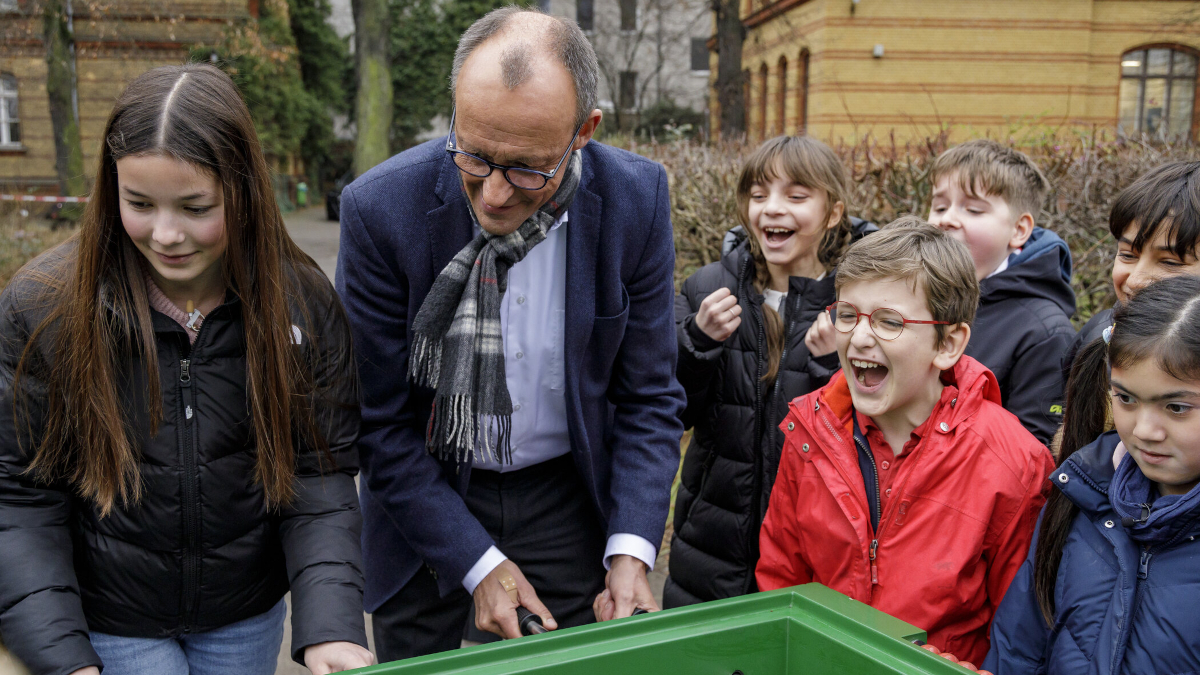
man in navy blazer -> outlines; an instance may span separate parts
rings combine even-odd
[[[551,628],[628,615],[636,608],[657,609],[646,581],[664,531],[671,482],[678,464],[683,392],[674,377],[676,357],[673,311],[674,253],[666,174],[660,164],[589,140],[602,116],[595,107],[598,72],[593,48],[574,23],[511,6],[486,15],[462,36],[452,78],[456,106],[451,135],[407,150],[360,176],[343,191],[337,285],[351,322],[363,388],[363,425],[360,440],[366,611],[373,612],[376,646],[381,662],[458,647],[473,597],[478,627],[506,637],[518,637],[516,606],[526,606]],[[438,275],[481,230],[498,236],[513,231],[553,195],[571,162],[581,161],[580,187],[546,238],[510,269],[502,313],[507,387],[512,399],[512,466],[478,454],[464,463],[435,459],[425,447],[434,391],[407,380],[414,319]],[[551,178],[541,190],[523,189],[531,169]],[[516,583],[516,603],[502,583],[509,574]],[[536,409],[536,418],[522,417],[523,407]]]

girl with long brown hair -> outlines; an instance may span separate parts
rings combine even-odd
[[[1200,277],[1178,276],[1156,280],[1114,310],[1112,323],[1100,340],[1089,344],[1076,359],[1071,377],[1075,384],[1091,383],[1090,389],[1069,388],[1067,417],[1103,430],[1103,397],[1110,400],[1114,429],[1081,446],[1070,433],[1064,439],[1062,460],[1049,478],[1054,488],[1045,505],[1028,559],[1011,584],[993,621],[991,650],[983,668],[1000,675],[1012,673],[1179,673],[1200,671],[1200,569],[1198,565],[1200,528]]]
[[[848,179],[841,161],[828,146],[805,135],[770,139],[749,156],[738,181],[737,199],[742,226],[737,244],[718,260],[686,279],[676,301],[679,353],[677,376],[688,394],[684,425],[695,429],[684,463],[675,509],[675,528],[669,574],[664,593],[665,608],[745,594],[753,590],[758,534],[778,465],[782,439],[777,427],[790,400],[822,386],[838,367],[831,327],[823,340],[814,328],[834,297],[834,268],[853,235],[848,215]]]
[[[212,66],[196,64],[155,69],[136,78],[119,98],[108,118],[93,192],[76,236],[26,265],[0,298],[0,635],[35,675],[55,673],[253,674],[273,673],[283,631],[284,593],[292,592],[292,657],[318,674],[369,665],[361,608],[362,584],[353,444],[359,429],[357,384],[347,321],[329,282],[286,233],[251,117],[230,78]]]

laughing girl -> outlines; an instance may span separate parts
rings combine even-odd
[[[676,303],[679,349],[677,375],[687,392],[684,426],[694,429],[675,506],[675,533],[663,604],[667,608],[745,594],[756,590],[753,573],[758,557],[758,534],[777,470],[782,442],[778,426],[791,399],[823,386],[838,366],[831,326],[821,331],[818,319],[834,298],[833,269],[853,236],[847,210],[848,181],[842,163],[828,146],[808,136],[769,139],[750,156],[739,178],[737,201],[745,235],[721,260],[705,266],[685,281]]]

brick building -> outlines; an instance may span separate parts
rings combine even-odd
[[[900,138],[923,137],[948,124],[956,136],[1038,126],[1056,134],[1067,128],[1085,127],[1197,138],[1197,58],[1200,54],[1200,2],[1176,0],[742,0],[742,20],[747,29],[742,62],[747,104],[747,124],[751,139],[803,130],[820,138],[847,138],[894,133]]]
[[[94,172],[103,128],[115,99],[133,77],[156,66],[185,62],[192,44],[217,42],[227,28],[257,12],[258,0],[117,0],[73,0],[73,18],[76,53],[77,101],[84,165],[89,176]],[[42,14],[39,0],[0,0],[0,192],[27,191],[56,194],[58,187],[54,163],[55,149],[46,90],[47,64],[42,35]]]

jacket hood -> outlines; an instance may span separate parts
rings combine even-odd
[[[1141,505],[1148,502],[1150,483],[1130,455],[1126,454],[1117,468],[1113,468],[1113,456],[1121,440],[1117,432],[1112,431],[1104,434],[1066,459],[1050,476],[1051,483],[1091,516],[1115,512],[1131,539],[1144,544],[1156,544],[1168,542],[1181,534],[1200,532],[1200,487],[1194,488],[1180,499],[1161,508],[1152,508],[1147,515]]]
[[[1051,231],[1035,227],[1032,235],[1020,252],[1010,255],[1007,269],[980,282],[981,302],[986,303],[1013,297],[1027,298],[1031,296],[1055,302],[1068,316],[1075,312],[1075,297],[1070,285],[1072,273],[1072,262],[1070,250],[1062,239]]]
[[[1194,487],[1182,497],[1169,501],[1161,496],[1149,509],[1143,507],[1151,501],[1151,493],[1155,488],[1139,467],[1130,454],[1125,454],[1116,470],[1108,491],[1109,500],[1134,540],[1145,544],[1166,543],[1186,529],[1196,530],[1200,516],[1200,486]]]
[[[942,373],[942,383],[958,388],[957,403],[942,411],[949,416],[944,421],[952,427],[973,415],[986,400],[1001,406],[1001,391],[994,374],[975,359],[964,355],[953,368]],[[789,405],[798,415],[812,422],[815,410],[822,402],[828,407],[830,412],[838,418],[849,433],[853,404],[844,370],[839,370],[824,388],[794,400]],[[819,427],[810,424],[810,429]]]

